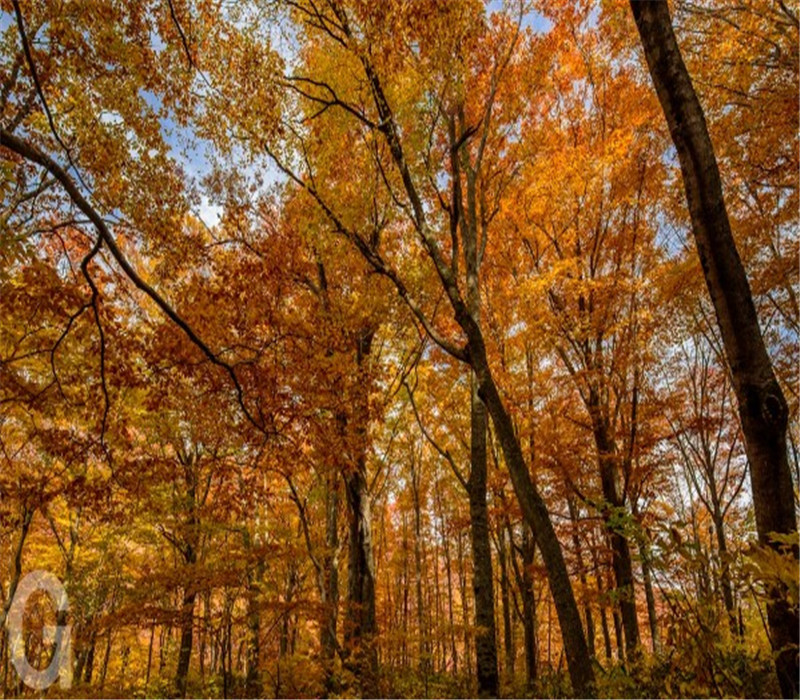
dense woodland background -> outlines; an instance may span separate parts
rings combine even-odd
[[[666,2],[360,0],[0,0],[0,620],[4,620],[22,575],[37,568],[54,572],[66,586],[73,637],[73,687],[43,691],[46,696],[652,696],[797,696],[798,309],[798,5],[793,0],[681,0]],[[44,666],[51,652],[40,632],[57,617],[44,596],[28,608],[27,657]],[[5,696],[30,694],[13,671],[5,631],[0,642],[0,686]]]

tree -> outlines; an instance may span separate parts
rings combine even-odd
[[[736,394],[750,471],[759,540],[763,546],[776,546],[772,535],[791,534],[797,530],[787,449],[788,406],[773,370],[760,328],[750,287],[733,238],[723,195],[719,170],[703,112],[680,52],[666,1],[634,2],[631,6],[651,75],[678,153],[693,231],[709,294],[712,300]],[[784,697],[795,697],[798,692],[800,620],[779,589],[774,589],[768,608],[771,642],[776,653],[776,668]]]

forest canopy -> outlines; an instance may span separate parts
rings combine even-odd
[[[798,697],[799,259],[800,12],[796,0],[0,0],[0,687],[5,697]]]

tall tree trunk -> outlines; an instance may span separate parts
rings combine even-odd
[[[578,567],[579,580],[583,591],[583,597],[584,615],[586,626],[586,636],[590,655],[594,658],[596,656],[595,643],[595,626],[588,597],[587,580],[582,550],[578,528],[578,513],[573,498],[570,494],[567,498],[568,509],[573,528],[572,535]]]
[[[350,518],[349,541],[347,624],[345,628],[345,640],[354,658],[354,664],[361,686],[362,695],[375,698],[378,694],[378,664],[375,640],[377,631],[375,605],[374,567],[370,509],[370,496],[368,491],[366,454],[368,418],[367,393],[364,381],[359,381],[359,393],[355,418],[358,422],[356,432],[357,442],[355,463],[345,475],[346,496]],[[368,329],[359,335],[357,346],[357,364],[360,375],[366,376],[365,364],[370,351],[375,329]]]
[[[626,655],[631,660],[637,656],[640,639],[638,620],[636,611],[634,581],[630,547],[627,536],[620,521],[620,515],[627,513],[619,486],[619,475],[617,447],[610,433],[608,420],[601,404],[600,395],[597,389],[590,387],[587,406],[592,422],[593,434],[598,456],[599,466],[604,503],[602,514],[607,527],[612,557],[612,567],[616,584],[616,591],[624,634]]]
[[[497,531],[498,557],[500,568],[501,600],[502,609],[504,638],[505,676],[509,682],[513,682],[514,676],[515,657],[510,598],[510,582],[508,572],[508,551],[506,545],[506,528],[502,525]]]
[[[771,539],[772,533],[787,534],[797,531],[786,439],[788,409],[783,393],[776,379],[759,324],[749,284],[733,238],[724,200],[719,170],[702,107],[696,94],[676,40],[666,0],[630,1],[631,9],[638,29],[648,66],[678,154],[696,244],[707,287],[714,307],[737,399],[748,460],[759,541],[764,546],[776,546]],[[783,697],[796,697],[799,691],[798,645],[800,641],[800,622],[797,611],[789,605],[784,591],[776,586],[769,591],[767,614],[772,647],[776,653],[776,669]],[[796,559],[799,553],[795,546],[792,553]]]
[[[658,633],[658,626],[654,592],[653,588],[650,561],[649,547],[643,542],[640,548],[643,585],[645,593],[648,615],[648,620],[652,644],[653,653],[657,653],[660,647]]]
[[[338,565],[339,540],[338,527],[339,493],[339,476],[334,472],[328,476],[325,496],[326,518],[326,546],[322,564],[323,568],[322,597],[323,610],[320,634],[321,654],[324,677],[324,690],[326,696],[336,691],[334,671],[339,598]]]
[[[187,678],[191,656],[193,638],[194,612],[194,605],[196,597],[196,592],[193,587],[193,582],[189,582],[184,590],[180,616],[181,622],[181,633],[178,663],[176,673],[176,684],[178,696],[182,698],[186,696]]]
[[[345,642],[355,658],[354,666],[358,669],[363,695],[369,697],[377,697],[377,657],[374,644],[376,631],[374,573],[370,520],[370,506],[365,474],[365,458],[361,456],[355,471],[346,477],[346,494],[350,513],[347,623],[345,627]]]
[[[450,552],[450,539],[447,532],[445,516],[443,511],[439,489],[438,479],[435,484],[435,502],[439,509],[440,527],[440,538],[442,543],[445,565],[445,572],[447,588],[448,611],[448,615],[450,638],[450,652],[452,664],[452,672],[454,676],[458,673],[458,655],[456,641],[454,603],[452,573],[452,566]]]
[[[563,640],[573,692],[584,697],[595,696],[594,675],[578,608],[563,556],[563,552],[545,504],[532,481],[511,419],[501,398],[489,367],[482,335],[471,319],[462,316],[459,320],[470,341],[469,346],[470,359],[477,376],[479,393],[491,416],[523,515],[535,536],[545,564],[551,591],[555,603]]]
[[[473,584],[476,628],[475,643],[478,692],[480,697],[497,697],[499,690],[495,620],[494,613],[494,591],[487,500],[487,421],[486,410],[473,385],[471,404],[471,469],[468,483],[473,562]]]
[[[422,568],[422,549],[420,486],[420,478],[419,469],[416,463],[416,457],[412,455],[411,468],[413,504],[414,512],[414,548],[417,621],[419,640],[419,669],[422,676],[427,679],[430,669],[431,655],[429,645],[424,602],[422,588],[423,573]]]
[[[728,619],[729,627],[733,636],[737,636],[737,625],[733,591],[730,575],[730,556],[728,550],[724,527],[724,520],[718,502],[715,502],[712,517],[714,525],[720,563],[720,586],[723,596],[723,601]]]
[[[537,627],[536,610],[536,600],[533,585],[532,568],[534,564],[535,550],[535,541],[527,525],[523,522],[523,530],[521,551],[522,557],[521,573],[516,561],[515,549],[510,529],[509,534],[512,544],[511,560],[513,565],[523,605],[523,628],[526,671],[526,682],[528,690],[532,692],[537,676],[537,646],[536,631]]]
[[[262,687],[260,675],[261,641],[261,614],[260,607],[261,583],[264,574],[265,566],[262,556],[258,553],[255,565],[248,566],[247,611],[248,644],[247,649],[247,669],[245,681],[245,692],[248,697],[260,697],[262,693]],[[247,550],[251,551],[251,539],[249,533],[245,528],[245,546]]]

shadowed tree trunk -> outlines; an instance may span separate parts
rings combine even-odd
[[[497,661],[496,632],[494,614],[494,588],[487,504],[487,421],[486,410],[473,386],[471,406],[471,467],[468,485],[473,561],[473,585],[475,601],[475,620],[477,628],[475,638],[478,690],[480,697],[496,697],[499,691]]]
[[[515,655],[512,622],[510,595],[510,581],[508,571],[508,558],[509,554],[506,542],[506,527],[502,523],[497,532],[497,545],[500,568],[501,597],[503,621],[505,668],[505,676],[509,682],[513,682],[515,669]]]
[[[347,622],[345,629],[345,642],[352,656],[352,663],[360,682],[362,695],[366,697],[378,697],[377,679],[378,669],[377,650],[375,644],[376,626],[374,568],[370,511],[370,496],[368,491],[366,453],[368,412],[367,395],[364,382],[360,380],[358,403],[356,410],[358,425],[356,436],[358,442],[355,463],[345,475],[345,487],[349,516],[349,544]],[[365,368],[375,331],[370,328],[359,334],[357,346],[357,363],[360,374],[366,375]]]
[[[527,525],[523,523],[522,545],[518,548],[514,541],[513,534],[508,524],[508,532],[511,545],[510,558],[519,590],[523,608],[522,613],[524,650],[526,669],[526,684],[529,691],[533,690],[537,675],[536,614],[536,601],[533,586],[532,570],[535,552],[535,541]],[[517,549],[522,554],[522,564],[521,571],[517,561]]]
[[[577,508],[575,506],[573,497],[570,494],[567,498],[568,510],[573,527],[572,532],[573,544],[578,565],[578,575],[583,591],[583,600],[587,642],[590,654],[593,658],[596,657],[595,642],[595,624],[588,598],[587,580],[582,548],[578,530],[579,525]]]
[[[263,691],[260,675],[261,641],[260,606],[261,584],[265,571],[265,565],[262,554],[257,552],[255,565],[250,564],[247,569],[247,623],[249,640],[247,651],[247,669],[245,681],[245,692],[248,697],[260,697]],[[253,543],[249,530],[245,527],[243,534],[245,550],[252,558],[253,554]],[[203,651],[201,646],[201,657]]]
[[[628,538],[623,529],[624,523],[620,516],[627,513],[619,485],[618,451],[609,429],[609,423],[601,405],[598,391],[593,386],[589,390],[587,407],[591,420],[594,439],[598,455],[599,466],[604,504],[602,514],[607,526],[612,558],[612,567],[616,584],[616,593],[624,636],[626,655],[630,661],[636,657],[640,640],[638,621],[636,610],[632,560]]]
[[[679,158],[694,237],[709,294],[712,300],[735,390],[750,469],[751,485],[759,541],[762,546],[775,546],[771,539],[771,533],[788,534],[797,530],[786,438],[788,409],[765,346],[749,284],[733,238],[723,195],[720,173],[703,112],[678,46],[666,0],[630,1],[631,8],[641,40],[648,67]],[[776,669],[782,693],[786,697],[798,696],[800,623],[797,611],[791,608],[783,591],[775,587],[770,590],[767,614],[772,647],[776,653]]]
[[[419,639],[419,670],[422,677],[426,680],[431,670],[431,651],[428,636],[425,607],[422,586],[423,570],[421,514],[420,481],[419,465],[417,463],[417,455],[412,454],[410,466],[411,475],[414,516],[414,543],[415,581],[418,631]]]
[[[322,662],[324,674],[324,687],[326,696],[335,691],[334,666],[335,659],[339,596],[338,567],[339,537],[338,531],[339,477],[335,472],[328,476],[326,488],[326,547],[322,563],[322,591],[323,615],[320,633]]]

